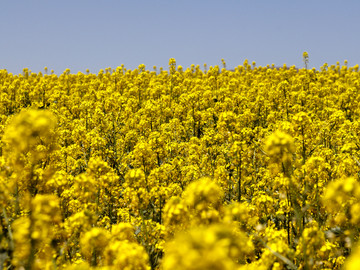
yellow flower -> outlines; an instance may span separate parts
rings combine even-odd
[[[203,210],[209,207],[213,207],[217,208],[220,207],[222,198],[223,197],[223,193],[221,189],[212,179],[208,178],[203,178],[199,180],[192,183],[188,186],[184,192],[184,203],[189,206],[199,211]]]
[[[135,231],[134,226],[128,223],[126,223],[122,222],[112,226],[111,231],[111,233],[112,239],[121,240],[121,241],[126,240],[130,241],[131,242],[135,242]]]
[[[105,261],[106,265],[110,266],[110,269],[139,270],[150,270],[149,262],[149,258],[145,250],[142,246],[138,244],[133,242],[129,242],[125,240],[126,241],[117,241],[110,243],[104,251]]]
[[[44,157],[52,150],[53,144],[55,137],[54,130],[56,126],[56,120],[53,114],[49,111],[31,110],[23,110],[20,114],[16,115],[12,120],[11,124],[7,126],[3,139],[8,145],[7,151],[8,155],[12,155],[18,158],[22,154],[30,152],[33,163]],[[45,147],[39,148],[40,144]]]
[[[110,237],[109,233],[104,229],[102,228],[98,228],[94,227],[89,231],[84,233],[80,239],[80,241],[81,251],[84,256],[92,265],[96,265],[99,264],[102,258],[102,254],[104,253],[104,248],[108,245]]]
[[[265,150],[269,157],[271,162],[276,164],[285,168],[285,170],[289,170],[293,159],[293,155],[295,151],[295,147],[293,138],[289,135],[280,131],[276,131],[266,139]]]
[[[347,260],[345,260],[344,268],[342,269],[347,270],[352,270],[359,269],[360,267],[360,248],[358,247],[353,250],[351,255],[350,256]]]
[[[223,225],[213,225],[209,227],[201,227],[193,229],[186,233],[181,233],[176,236],[174,240],[165,246],[165,256],[163,262],[163,266],[164,270],[171,269],[175,270],[178,269],[236,269],[239,263],[244,263],[246,256],[250,256],[253,251],[253,246],[251,242],[244,233],[237,231],[230,227]]]

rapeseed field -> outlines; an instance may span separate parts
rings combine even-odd
[[[34,73],[25,68],[19,76],[0,70],[0,269],[242,269],[360,269],[359,227],[360,221],[360,66],[348,67],[346,62],[342,65],[323,65],[320,70],[308,68],[308,55],[304,53],[304,68],[267,66],[259,67],[246,61],[233,70],[226,69],[226,65],[201,68],[195,65],[185,68],[177,65],[175,59],[170,59],[168,69],[146,68],[144,64],[130,71],[123,66],[114,69],[108,68],[95,74],[89,72],[72,74],[68,68],[59,76],[45,68],[43,73]]]

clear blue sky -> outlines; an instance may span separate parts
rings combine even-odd
[[[245,59],[256,62],[257,66],[263,66],[274,63],[277,67],[285,64],[303,67],[302,52],[307,51],[310,59],[309,66],[319,69],[323,63],[334,64],[338,61],[342,64],[346,58],[351,66],[360,63],[360,1],[306,0],[258,0],[248,1],[179,0],[115,1],[71,0],[54,1],[36,0],[3,0],[0,4],[0,68],[16,74],[20,73],[25,66],[35,72],[42,71],[45,66],[59,74],[68,68],[74,73],[85,72],[86,68],[95,73],[102,69],[109,67],[115,68],[123,64],[130,69],[136,68],[139,64],[145,64],[149,70],[154,66],[167,68],[169,58],[175,58],[178,64],[186,68],[193,64],[221,65],[221,58],[224,58],[229,69],[243,63]]]

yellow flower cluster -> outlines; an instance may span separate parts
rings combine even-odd
[[[227,70],[223,59],[222,68],[205,66],[205,71],[194,65],[186,69],[177,65],[175,59],[170,59],[168,72],[164,69],[149,71],[143,64],[131,71],[122,66],[115,69],[108,68],[95,75],[89,72],[73,74],[67,69],[62,75],[34,73],[25,68],[18,76],[0,69],[0,268],[9,269],[304,269],[359,269],[360,199],[360,66],[323,65],[319,70],[307,68],[309,55],[303,53],[305,68],[250,65],[248,61],[232,70]]]

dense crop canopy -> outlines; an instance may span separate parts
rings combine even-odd
[[[232,71],[216,66],[204,71],[193,65],[187,69],[177,67],[175,59],[170,59],[169,70],[149,71],[143,64],[133,71],[122,67],[102,70],[97,74],[72,74],[67,69],[62,75],[33,73],[26,69],[19,76],[0,70],[0,267],[23,269],[284,269],[339,269],[344,265],[349,269],[360,268],[358,241],[360,216],[360,74],[358,66],[323,65],[320,70],[290,67],[257,67],[246,62]],[[304,55],[305,67],[309,56]]]

